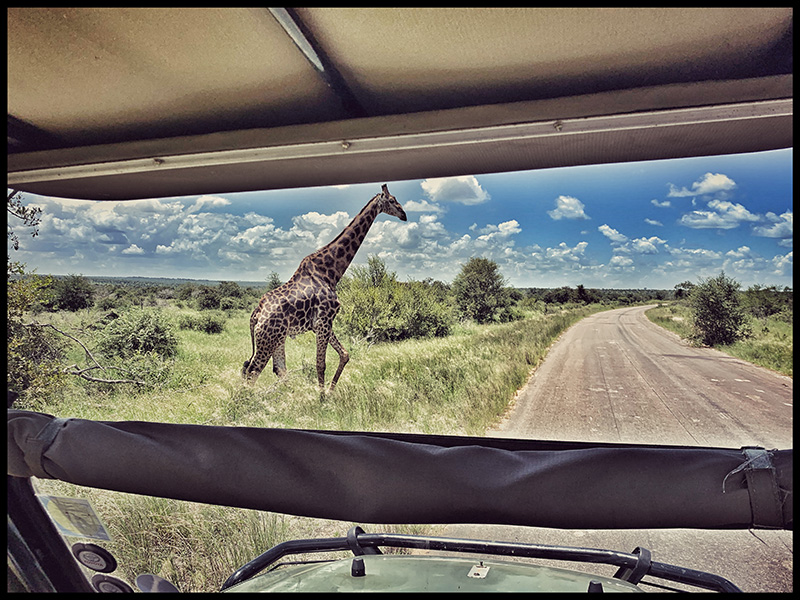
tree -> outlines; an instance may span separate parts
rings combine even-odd
[[[688,297],[694,287],[693,283],[689,281],[684,281],[674,286],[674,297],[679,300],[683,298]]]
[[[510,306],[510,300],[505,286],[506,282],[499,270],[499,266],[495,262],[485,258],[472,257],[463,267],[453,281],[452,286],[458,310],[464,316],[474,320],[478,323],[486,323],[493,320],[499,320]]]
[[[50,277],[45,278],[25,272],[25,265],[18,261],[12,261],[9,255],[7,278],[7,389],[25,401],[31,400],[33,396],[45,396],[57,392],[63,380],[59,363],[64,353],[63,345],[51,331],[29,325],[27,316],[36,305],[47,304],[52,282]],[[37,207],[31,208],[22,205],[20,196],[12,192],[8,197],[8,214],[20,220],[23,226],[32,228],[31,237],[38,235],[41,209]],[[19,238],[8,223],[8,237],[14,250],[19,250]]]
[[[35,238],[38,234],[38,227],[42,210],[40,207],[27,207],[22,205],[22,196],[14,191],[7,196],[7,210],[10,215],[21,220],[24,226],[34,228],[30,235]],[[13,230],[12,225],[8,222],[7,229],[8,239],[12,242],[14,250],[19,250],[19,238]]]
[[[688,299],[692,315],[694,334],[695,339],[705,345],[711,346],[729,344],[749,335],[745,313],[740,303],[739,292],[740,283],[725,276],[723,270],[718,277],[703,279],[699,284],[692,287]]]
[[[279,274],[273,270],[270,274],[267,280],[267,286],[266,291],[268,292],[281,286],[282,284]]]
[[[219,309],[221,297],[219,288],[206,285],[199,286],[196,296],[196,302],[198,309],[202,310],[215,309]]]
[[[226,281],[221,281],[218,287],[220,297],[227,297],[240,298],[244,295],[244,291],[238,283]]]
[[[792,298],[790,293],[779,291],[776,285],[767,286],[763,286],[756,284],[749,287],[742,295],[742,303],[746,310],[755,317],[765,319],[770,316],[778,313],[785,308],[791,307]]]
[[[94,293],[93,287],[87,278],[81,275],[69,275],[65,278],[55,281],[55,294],[56,304],[58,308],[71,311],[75,311],[92,306]]]

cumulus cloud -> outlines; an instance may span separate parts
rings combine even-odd
[[[670,200],[660,201],[656,199],[652,199],[650,203],[657,207],[662,208],[670,207],[672,202],[668,201]]]
[[[584,211],[585,205],[575,197],[560,195],[555,201],[556,206],[555,210],[547,211],[553,220],[569,219],[581,219],[588,220],[589,218]]]
[[[671,183],[668,184],[669,188],[668,197],[683,197],[717,193],[718,192],[731,190],[736,187],[736,183],[726,175],[718,173],[713,174],[709,172],[698,180],[692,183],[691,190],[687,189],[686,187],[678,188]]]
[[[403,207],[406,213],[423,212],[438,213],[444,212],[444,209],[440,206],[424,200],[416,201],[412,200],[404,203]]]
[[[141,255],[145,253],[144,250],[135,244],[131,244],[130,246],[122,250],[121,253],[127,255]]]
[[[758,221],[759,217],[751,213],[741,204],[720,200],[713,200],[708,203],[709,210],[696,210],[683,215],[679,221],[680,224],[694,229],[707,229],[711,228],[728,229],[736,228],[743,222],[751,222]]]
[[[787,239],[793,237],[793,214],[790,210],[779,216],[771,212],[766,212],[765,219],[772,223],[768,225],[758,226],[754,227],[753,231],[754,235],[763,237]]]
[[[785,255],[776,255],[772,260],[773,268],[774,266],[773,274],[780,275],[791,274],[793,269],[793,252],[790,252]]]
[[[473,176],[459,176],[443,178],[430,178],[423,181],[421,186],[426,195],[434,202],[452,202],[467,205],[476,205],[489,201],[490,195],[481,186],[477,179]]]
[[[611,241],[617,243],[624,243],[628,241],[628,238],[624,235],[620,233],[615,229],[606,224],[605,224],[598,227],[598,230]]]
[[[632,266],[634,264],[634,260],[626,256],[618,255],[614,255],[610,260],[608,265],[612,267],[623,268]]]
[[[664,225],[660,221],[647,218],[646,219],[645,217],[644,222],[650,225],[657,226],[662,226]]]
[[[649,238],[642,237],[631,241],[631,249],[635,252],[642,254],[654,254],[658,253],[658,245],[666,245],[666,241],[661,239],[656,236],[653,236]]]
[[[492,240],[507,239],[513,235],[521,232],[521,228],[516,220],[511,220],[498,224],[500,225],[488,225],[480,230],[481,235],[477,238],[480,241],[484,242]]]
[[[198,197],[194,204],[187,209],[188,212],[198,212],[204,209],[224,207],[230,205],[230,201],[224,198],[215,196],[203,195]]]

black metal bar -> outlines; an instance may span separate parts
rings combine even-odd
[[[461,552],[592,563],[608,564],[632,571],[641,564],[640,555],[609,550],[521,543],[429,537],[398,534],[364,534],[357,534],[357,544],[361,549],[370,548],[376,549],[380,546],[454,552]],[[237,570],[222,586],[222,590],[250,578],[287,554],[327,551],[352,550],[352,541],[345,537],[290,541],[279,544]],[[646,575],[720,592],[741,592],[739,588],[721,576],[658,562],[651,562]]]
[[[289,554],[293,554],[345,550],[350,550],[347,537],[325,538],[302,540],[293,540],[284,542],[273,547],[241,567],[225,581],[221,588],[222,591],[240,582],[251,578],[274,562]]]

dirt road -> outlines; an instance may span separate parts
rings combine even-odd
[[[500,437],[739,447],[747,444],[782,449],[792,448],[792,380],[711,349],[694,348],[649,321],[643,312],[649,307],[633,307],[599,313],[583,320],[563,334],[517,398],[514,407],[498,429],[486,435]],[[650,549],[655,560],[713,572],[728,578],[746,591],[792,591],[792,534],[784,531],[628,530],[563,530],[527,527],[450,525],[443,534],[449,536],[610,549],[629,552],[638,545]],[[578,567],[575,563],[561,562],[556,565],[613,576],[614,568],[603,566]]]
[[[711,349],[693,348],[675,335],[652,323],[644,314],[647,307],[632,307],[595,314],[583,320],[566,332],[551,349],[546,359],[519,395],[513,411],[494,435],[510,437],[639,443],[654,443],[734,447],[753,445],[783,449],[792,447],[792,380]]]

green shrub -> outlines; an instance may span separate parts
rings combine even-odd
[[[197,315],[184,314],[179,317],[178,322],[179,329],[186,329],[195,330],[211,334],[218,334],[224,332],[226,319],[224,314],[212,312],[204,312],[203,314]]]
[[[441,288],[434,283],[413,281],[405,283],[397,282],[395,273],[387,271],[383,262],[377,257],[369,257],[368,267],[354,267],[352,276],[344,278],[340,283],[337,292],[341,305],[336,323],[350,336],[366,339],[371,342],[397,341],[408,339],[448,335],[455,320],[452,308]]]
[[[54,286],[55,290],[57,307],[64,310],[73,311],[91,307],[93,303],[94,290],[93,286],[86,277],[79,275],[69,275],[66,277],[55,281]]]
[[[740,303],[739,283],[731,278],[726,277],[723,270],[718,277],[703,279],[700,284],[693,287],[689,295],[689,305],[692,311],[692,322],[694,330],[694,339],[703,344],[710,346],[721,344],[730,344],[749,335],[745,312]]]
[[[56,396],[64,381],[61,362],[65,352],[65,342],[51,329],[30,324],[28,314],[45,301],[50,288],[51,278],[26,273],[20,264],[9,263],[9,274],[20,275],[15,279],[8,278],[7,290],[7,389],[18,393],[21,405],[36,408],[36,403]]]
[[[119,357],[124,359],[140,353],[154,353],[164,358],[171,357],[177,353],[178,339],[174,326],[167,316],[158,309],[133,308],[108,324],[102,331],[98,343],[98,347],[105,355]]]

